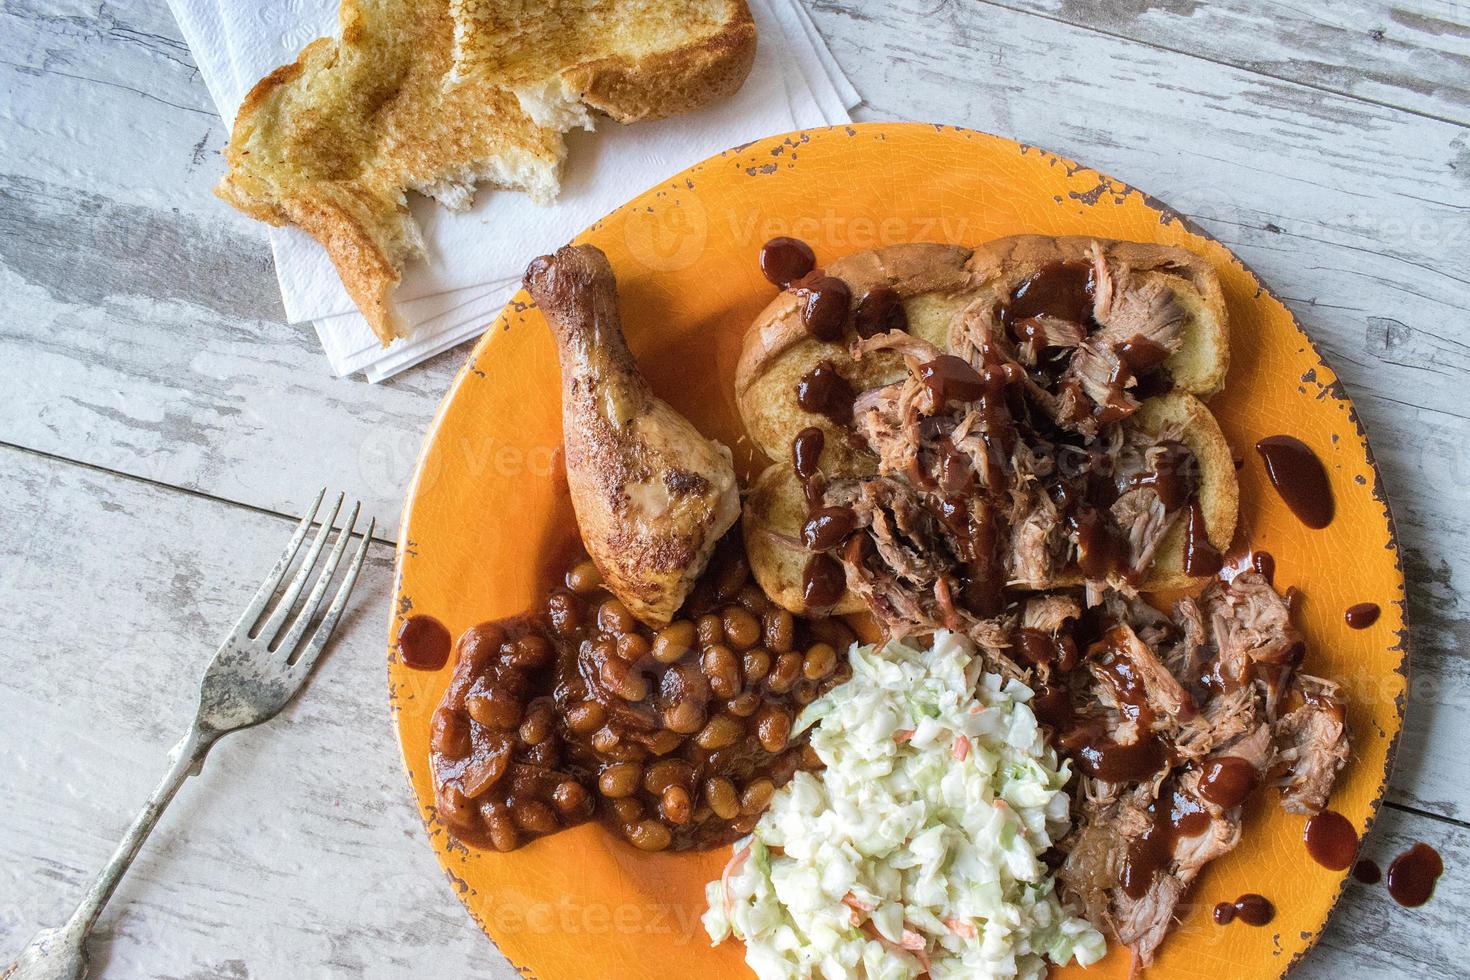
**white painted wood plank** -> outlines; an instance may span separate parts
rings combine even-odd
[[[0,608],[24,612],[1,619],[0,713],[6,720],[0,740],[0,798],[7,801],[0,852],[0,955],[18,949],[37,927],[59,922],[163,770],[165,754],[187,724],[196,680],[214,645],[290,533],[287,520],[21,452],[0,448]],[[338,641],[299,700],[263,727],[229,736],[214,749],[201,778],[188,782],[103,918],[92,948],[101,977],[283,980],[301,978],[440,976],[511,978],[515,975],[461,909],[422,835],[388,724],[383,659],[392,554],[375,548]],[[1470,841],[1464,828],[1389,809],[1369,845],[1372,855],[1387,858],[1416,838],[1440,848],[1450,871],[1433,903],[1419,911],[1398,910],[1379,889],[1352,888],[1301,976],[1450,976],[1459,960],[1448,941],[1470,910]]]
[[[60,924],[166,767],[166,755],[189,721],[202,668],[292,531],[291,521],[5,449],[0,454],[0,605],[11,612],[0,624],[6,669],[0,673],[0,798],[6,799],[0,847],[0,957],[17,952],[38,926]],[[394,978],[410,976],[514,977],[453,896],[423,835],[388,722],[384,660],[392,553],[381,544],[373,550],[336,643],[301,696],[271,723],[226,737],[211,753],[201,777],[187,783],[103,917],[93,951],[102,978]]]
[[[1265,75],[1470,125],[1470,7],[1456,0],[1415,0],[1406,3],[1359,0],[1349,3],[1304,3],[1270,0],[987,0],[995,5],[1024,10],[1175,51],[1224,62]]]

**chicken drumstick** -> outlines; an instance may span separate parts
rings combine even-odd
[[[608,587],[640,621],[657,628],[668,623],[706,565],[719,538],[735,523],[741,507],[729,448],[702,436],[688,420],[652,393],[625,342],[619,318],[615,277],[606,256],[594,246],[568,246],[531,262],[523,282],[550,325],[558,345],[562,379],[563,424],[568,482],[584,545]]]

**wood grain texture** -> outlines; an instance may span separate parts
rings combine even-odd
[[[4,816],[0,820],[0,956],[19,947],[36,925],[58,921],[152,785],[190,706],[192,678],[288,531],[282,518],[325,482],[362,494],[388,541],[422,432],[462,355],[452,352],[381,387],[331,378],[312,334],[284,325],[264,234],[210,196],[225,134],[164,4],[30,0],[0,8],[0,441],[59,458],[0,448],[0,599],[26,615],[0,625]],[[1450,976],[1462,971],[1451,943],[1470,907],[1466,883],[1470,782],[1461,747],[1470,732],[1470,418],[1463,392],[1469,366],[1470,159],[1466,4],[1452,0],[1255,5],[1244,0],[1006,0],[1000,3],[820,0],[809,5],[836,56],[868,102],[859,116],[951,121],[1042,145],[1132,182],[1187,213],[1232,248],[1285,298],[1343,378],[1369,431],[1396,514],[1409,582],[1416,673],[1392,800],[1425,813],[1386,808],[1370,847],[1388,857],[1412,838],[1436,844],[1451,870],[1431,906],[1401,911],[1378,890],[1353,887],[1299,976]],[[206,977],[512,975],[453,899],[420,835],[387,728],[381,660],[391,553],[382,547],[363,577],[360,611],[302,701],[269,726],[231,737],[180,800],[107,914],[94,952],[104,977]],[[320,780],[299,767],[302,757],[320,762]]]
[[[1272,2],[1245,0],[985,0],[993,5],[1023,10],[1175,52],[1226,63],[1266,76],[1470,126],[1470,30],[1465,3],[1454,0],[1415,0],[1393,3],[1364,0],[1347,4]]]

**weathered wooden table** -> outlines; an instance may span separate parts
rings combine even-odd
[[[252,588],[300,507],[322,483],[362,493],[383,532],[339,643],[304,696],[275,723],[225,740],[210,771],[182,794],[104,917],[92,951],[101,976],[270,978],[513,975],[456,901],[422,837],[387,721],[383,660],[396,514],[423,431],[464,352],[455,351],[381,386],[331,378],[311,331],[285,325],[263,231],[211,197],[226,134],[165,5],[139,1],[19,0],[0,12],[0,623],[0,959],[19,950],[37,926],[60,922],[164,767],[164,753],[185,724],[200,666]],[[1392,497],[1411,591],[1414,692],[1393,788],[1367,851],[1382,860],[1419,838],[1441,850],[1449,871],[1428,907],[1400,910],[1380,888],[1350,887],[1303,976],[1466,976],[1465,925],[1470,906],[1470,398],[1470,3],[1459,0],[1298,4],[1221,0],[902,0],[892,3],[817,0],[811,12],[866,102],[857,117],[951,121],[1043,146],[1107,171],[1168,201],[1230,245],[1287,300],[1354,394]]]

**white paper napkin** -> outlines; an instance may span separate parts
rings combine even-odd
[[[429,200],[415,198],[411,206],[429,244],[429,261],[410,263],[397,294],[405,320],[415,326],[412,336],[383,349],[351,303],[323,249],[296,229],[270,229],[284,303],[290,321],[312,320],[337,375],[363,370],[370,380],[380,380],[480,332],[511,294],[528,258],[562,244],[595,219],[670,174],[731,145],[780,131],[845,122],[858,98],[796,0],[750,0],[760,38],[756,65],[739,94],[717,105],[666,120],[624,127],[604,119],[597,134],[571,133],[562,193],[555,204],[540,208],[522,194],[481,189],[471,211],[453,214]],[[305,43],[336,29],[336,0],[274,0],[258,4],[238,4],[217,0],[169,0],[223,117],[231,120],[248,87],[273,67],[291,60]]]

